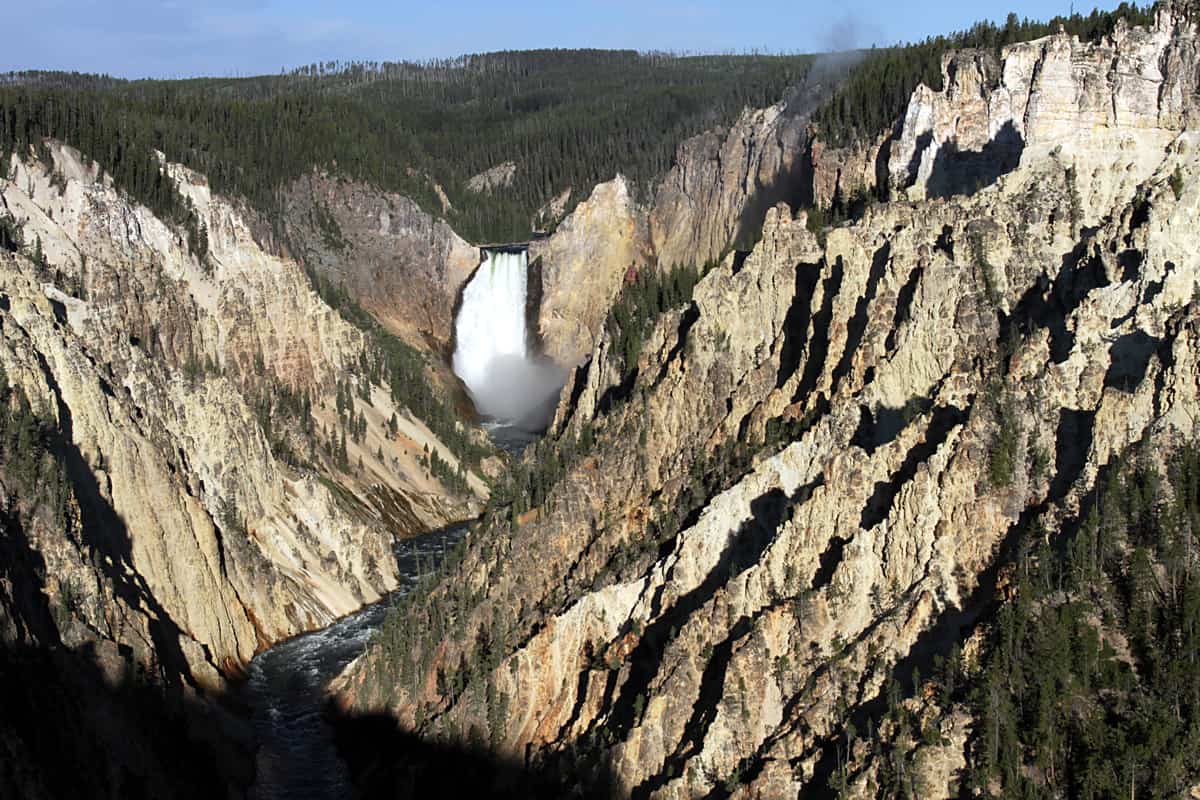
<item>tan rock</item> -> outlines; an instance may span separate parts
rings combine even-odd
[[[217,689],[222,676],[236,675],[258,649],[356,609],[397,585],[392,541],[468,512],[456,501],[431,499],[443,492],[418,466],[421,451],[408,452],[384,432],[393,410],[409,440],[445,450],[429,432],[377,388],[370,403],[354,399],[369,421],[365,442],[350,454],[385,452],[382,464],[371,455],[362,473],[339,475],[292,467],[278,457],[253,408],[257,393],[287,390],[311,397],[318,430],[337,381],[355,372],[367,345],[364,336],[320,300],[295,262],[263,252],[238,209],[212,194],[205,179],[177,165],[165,165],[206,226],[210,251],[203,261],[191,254],[182,235],[124,196],[70,149],[51,143],[57,179],[38,164],[14,160],[0,191],[5,211],[17,219],[27,240],[42,242],[45,269],[20,256],[0,254],[0,290],[6,297],[0,365],[44,413],[57,420],[74,463],[86,537],[106,537],[107,568],[100,571],[82,555],[46,544],[48,554],[94,599],[95,627],[123,646],[142,634],[134,652],[144,666],[175,657],[205,689]],[[148,634],[160,622],[179,629],[165,639]],[[160,650],[172,635],[178,639],[178,656]],[[408,508],[407,517],[384,516],[384,507]]]
[[[511,185],[517,170],[516,162],[507,161],[473,176],[467,181],[467,188],[471,191],[477,193],[490,193],[498,189],[506,188]]]
[[[1025,152],[1037,159],[1055,148],[1086,163],[1099,163],[1116,149],[1161,149],[1198,114],[1195,94],[1181,89],[1195,73],[1194,24],[1188,21],[1182,8],[1166,4],[1159,8],[1152,28],[1130,28],[1123,24],[1098,43],[1084,43],[1064,33],[1004,47],[999,65],[989,52],[967,51],[946,54],[942,66],[944,91],[938,93],[922,85],[914,92],[889,159],[892,192],[912,198],[944,195],[1012,169]]]
[[[453,328],[452,313],[461,287],[480,262],[478,249],[458,236],[445,221],[434,218],[419,209],[414,201],[396,194],[379,191],[365,184],[341,180],[318,172],[296,181],[288,190],[286,215],[289,236],[297,250],[297,256],[335,286],[343,286],[358,303],[374,314],[382,323],[414,345],[440,355],[448,348]]]
[[[1200,276],[1194,233],[1200,206],[1198,137],[1177,131],[1123,145],[1107,138],[1105,161],[1027,150],[1012,172],[970,196],[875,206],[859,222],[831,230],[823,248],[783,206],[768,213],[760,244],[744,259],[728,258],[699,283],[692,306],[664,314],[642,347],[637,380],[613,399],[624,377],[610,337],[603,333],[560,404],[555,436],[598,442],[550,491],[537,519],[517,528],[499,519],[487,521],[486,541],[427,602],[433,609],[474,591],[484,598],[465,612],[463,645],[438,639],[416,646],[412,669],[451,670],[469,656],[477,626],[528,631],[499,666],[452,697],[440,695],[427,678],[378,686],[401,719],[426,719],[426,736],[487,726],[484,683],[501,688],[515,714],[502,725],[503,751],[535,765],[562,765],[581,746],[611,768],[615,792],[675,798],[702,796],[727,779],[744,782],[747,796],[797,795],[828,762],[827,737],[841,729],[845,713],[879,699],[894,671],[934,629],[993,597],[984,572],[1024,511],[1046,500],[1048,525],[1077,512],[1103,464],[1143,437],[1163,445],[1194,433],[1200,377],[1200,312],[1193,298]],[[989,485],[988,456],[997,428],[994,381],[1017,403],[1022,447],[1035,436],[1059,456],[1051,473],[1037,475],[1022,461],[1005,487]],[[913,763],[929,796],[955,796],[967,723],[951,714],[946,744],[913,750]],[[350,683],[389,672],[372,651],[343,679]],[[1000,357],[1003,330],[998,310],[1020,321],[1010,359]],[[1026,311],[1051,292],[1060,304],[1048,315]],[[1097,227],[1083,230],[1069,219],[1076,202]],[[1178,166],[1186,188],[1177,200],[1167,180]],[[1143,257],[1125,269],[1115,255],[1130,247]],[[728,453],[741,444],[758,452],[742,462]]]
[[[806,115],[785,113],[786,104],[781,103],[766,109],[746,111],[728,131],[717,129],[687,140],[677,150],[675,164],[657,188],[649,219],[650,233],[655,253],[661,266],[700,266],[718,259],[740,242],[747,246],[764,211],[783,198],[787,185],[797,179],[804,165]]]
[[[549,238],[531,242],[528,256],[533,269],[539,269],[542,292],[537,327],[546,354],[561,365],[574,366],[593,349],[603,323],[629,269],[645,263],[647,257],[644,227],[626,181],[619,175],[615,180],[597,186],[587,200],[579,204]]]

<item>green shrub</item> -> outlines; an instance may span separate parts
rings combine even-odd
[[[1181,168],[1177,165],[1169,179],[1169,184],[1177,201],[1181,198],[1184,184]]]

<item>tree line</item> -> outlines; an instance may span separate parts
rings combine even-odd
[[[412,197],[427,210],[443,215],[467,238],[480,241],[527,239],[536,210],[569,186],[577,199],[620,171],[643,186],[670,167],[676,145],[689,136],[734,119],[744,108],[770,105],[807,74],[811,56],[674,56],[598,50],[543,50],[486,54],[430,64],[329,64],[286,75],[254,78],[121,82],[96,76],[27,72],[0,80],[0,152],[37,147],[44,136],[65,140],[105,166],[120,186],[155,210],[180,218],[186,212],[160,183],[152,148],[206,175],[218,193],[246,199],[269,219],[278,218],[282,187],[316,167]],[[466,187],[470,177],[507,160],[519,164],[512,186],[478,196]],[[453,209],[443,210],[436,187],[447,193]]]
[[[963,31],[926,38],[919,42],[871,50],[850,67],[850,74],[831,99],[813,117],[825,140],[836,146],[845,146],[866,140],[890,129],[904,114],[913,91],[922,83],[937,91],[942,89],[941,59],[949,51],[968,48],[988,50],[998,54],[1004,46],[1049,35],[1062,29],[1084,41],[1095,41],[1112,32],[1120,19],[1131,25],[1148,25],[1152,23],[1154,6],[1143,6],[1123,2],[1113,11],[1094,10],[1086,15],[1075,13],[1069,16],[1058,16],[1046,22],[1034,21],[1009,13],[1003,26],[984,20]]]

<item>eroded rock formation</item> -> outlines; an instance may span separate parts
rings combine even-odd
[[[458,236],[445,221],[431,217],[408,198],[315,172],[291,185],[285,215],[289,240],[304,263],[335,286],[344,288],[356,302],[376,316],[382,323],[414,345],[444,355],[452,336],[454,306],[460,288],[480,262],[478,250]]]
[[[766,109],[746,111],[728,131],[717,129],[685,141],[678,148],[674,165],[657,189],[649,217],[654,252],[662,267],[701,265],[719,258],[739,241],[753,236],[765,210],[781,200],[795,200],[784,195],[796,191],[804,164],[806,115],[787,112],[787,104],[783,102]]]
[[[1200,373],[1200,263],[1194,238],[1200,206],[1200,138],[1182,129],[1195,102],[1194,30],[1172,17],[1149,32],[1117,31],[1111,43],[1088,50],[1058,36],[1005,52],[1048,58],[1025,98],[1005,95],[1019,111],[968,145],[964,126],[959,148],[986,147],[1020,116],[1021,157],[968,196],[880,204],[819,242],[784,205],[768,213],[761,241],[747,258],[728,258],[699,284],[691,304],[664,315],[650,333],[633,373],[606,333],[567,386],[553,430],[567,465],[537,509],[485,518],[460,566],[398,622],[405,648],[373,648],[334,687],[347,715],[384,710],[406,727],[439,741],[479,741],[536,774],[561,775],[578,790],[633,797],[790,796],[830,784],[846,719],[879,719],[885,687],[972,634],[998,590],[994,568],[1020,528],[1034,522],[1054,531],[1077,517],[1101,470],[1136,441],[1160,447],[1195,435]],[[969,720],[958,711],[937,718],[943,738],[919,758],[929,796],[955,796]],[[959,119],[978,103],[952,76],[944,99],[918,89],[913,104]],[[1078,93],[1071,74],[1140,87],[1112,117],[1098,109],[1122,92]],[[1024,454],[1004,475],[989,465],[1002,435]],[[1164,66],[1159,80],[1146,78],[1147,64]]]
[[[467,183],[467,188],[471,191],[477,193],[488,193],[511,185],[517,170],[517,164],[512,161],[507,161],[471,177]]]
[[[17,220],[32,256],[0,252],[0,363],[12,392],[23,396],[54,438],[48,450],[68,477],[73,499],[59,503],[60,522],[69,527],[65,538],[45,525],[31,527],[22,545],[42,563],[44,601],[60,618],[50,633],[69,648],[95,647],[112,669],[157,670],[201,692],[218,694],[260,648],[375,601],[396,583],[393,540],[469,514],[471,501],[446,492],[419,463],[426,445],[457,466],[457,460],[423,425],[376,385],[347,401],[366,424],[363,436],[348,447],[347,468],[341,471],[319,455],[330,425],[337,429],[333,395],[370,354],[367,339],[316,297],[296,263],[263,253],[235,208],[210,194],[204,178],[172,164],[166,167],[207,227],[207,256],[197,259],[180,233],[112,189],[108,177],[69,149],[50,143],[54,166],[13,158],[7,180],[0,183],[0,212]],[[11,605],[4,609],[19,641],[34,627]]]
[[[614,180],[597,186],[588,199],[578,205],[549,238],[530,242],[529,261],[539,263],[542,290],[537,326],[545,353],[561,365],[574,366],[591,352],[607,314],[629,271],[648,260],[645,225],[624,178],[618,175]]]
[[[1096,43],[1084,43],[1064,33],[1004,48],[999,60],[990,52],[963,51],[947,54],[942,65],[944,90],[938,93],[923,85],[915,91],[890,155],[889,170],[892,190],[912,198],[946,196],[973,189],[1014,168],[1027,148],[1039,155],[1054,147],[1068,145],[1090,161],[1102,161],[1116,147],[1130,147],[1135,140],[1155,145],[1145,149],[1155,152],[1195,119],[1198,69],[1195,42],[1181,9],[1166,5],[1159,10],[1151,28],[1129,28],[1123,21],[1111,35]]]

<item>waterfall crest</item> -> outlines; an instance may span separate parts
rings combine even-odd
[[[565,372],[547,360],[531,358],[526,325],[526,304],[528,269],[527,252],[487,251],[485,260],[463,291],[461,306],[455,322],[456,346],[452,362],[455,373],[463,380],[479,412],[497,422],[533,431],[545,429],[565,378]]]

